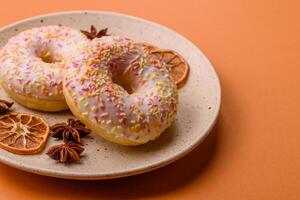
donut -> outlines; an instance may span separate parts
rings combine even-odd
[[[1,84],[5,91],[17,102],[29,108],[44,111],[59,111],[68,109],[62,91],[62,69],[71,62],[70,58],[74,56],[82,48],[86,45],[89,41],[80,31],[72,28],[60,26],[44,26],[26,30],[11,38],[5,46],[0,51],[0,76]]]
[[[178,103],[178,94],[176,84],[162,63],[145,49],[143,44],[129,39],[116,36],[106,36],[104,37],[95,39],[90,43],[90,47],[81,52],[77,60],[71,65],[66,67],[63,77],[63,91],[68,105],[73,114],[97,134],[112,142],[124,145],[139,145],[155,139],[170,126],[176,116]]]

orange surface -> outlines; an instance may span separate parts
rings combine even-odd
[[[248,1],[236,0],[218,1],[214,0],[174,1],[134,1],[124,0],[120,1],[64,0],[41,1],[31,0],[24,1],[10,0],[2,0],[0,8],[0,26],[28,17],[49,12],[78,9],[87,9],[116,11],[145,18],[171,27],[191,40],[203,50],[216,68],[222,83],[222,106],[220,118],[214,131],[201,146],[184,158],[166,167],[146,174],[115,180],[86,182],[54,179],[26,173],[0,164],[0,199],[7,199],[91,199],[112,199],[129,198],[170,199],[245,200],[249,199],[300,200],[300,127],[299,123],[300,109],[300,91],[299,87],[300,75],[300,1],[266,0],[256,0]]]

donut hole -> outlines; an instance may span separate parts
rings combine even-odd
[[[112,59],[109,63],[111,74],[112,82],[118,85],[128,92],[128,94],[131,94],[135,92],[136,88],[134,83],[134,79],[132,79],[132,77],[128,71],[130,70],[128,70],[131,66],[132,62],[136,59],[136,56],[135,55],[127,54],[129,55],[124,55],[121,57],[116,58]]]
[[[36,52],[37,57],[39,57],[43,62],[48,63],[55,63],[63,61],[56,55],[54,55],[54,53],[50,50],[52,49],[41,47],[37,49]]]
[[[118,73],[113,73],[112,78],[113,83],[117,84],[118,85],[123,88],[123,89],[127,91],[128,94],[131,94],[135,92],[135,90],[133,89],[131,81],[127,78]]]

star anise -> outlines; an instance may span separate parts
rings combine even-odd
[[[91,40],[95,38],[100,38],[104,36],[108,36],[107,35],[108,28],[102,29],[98,32],[96,28],[94,27],[96,26],[91,25],[90,32],[89,31],[81,30],[81,32],[85,35],[86,35],[87,38]]]
[[[76,143],[81,143],[81,137],[88,135],[91,131],[90,129],[86,128],[86,126],[78,120],[72,119],[68,119],[67,123],[63,122],[64,123],[58,123],[50,127],[52,137],[59,138],[57,139],[62,139],[66,142],[68,141],[72,141]]]
[[[84,150],[83,146],[82,145],[71,142],[67,142],[62,144],[53,146],[49,148],[46,154],[51,158],[58,161],[63,163],[68,162],[75,162],[80,160],[80,156],[79,156]]]
[[[9,102],[5,100],[0,99],[0,114],[2,114],[8,111],[9,111],[10,107],[14,104],[13,102]]]

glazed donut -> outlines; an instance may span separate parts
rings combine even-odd
[[[73,114],[97,134],[115,143],[126,145],[139,145],[155,139],[167,128],[170,126],[176,115],[178,102],[178,94],[175,82],[170,76],[166,68],[157,59],[144,49],[142,44],[128,39],[115,36],[107,36],[99,39],[95,39],[91,42],[91,46],[81,53],[81,57],[71,65],[65,68],[63,83],[63,91],[68,105]]]
[[[19,103],[27,107],[38,110],[47,111],[59,111],[68,109],[62,91],[62,81],[61,70],[72,61],[69,58],[75,55],[77,51],[84,47],[89,41],[80,31],[68,27],[54,26],[44,26],[27,30],[11,38],[5,46],[0,50],[0,73],[1,85],[12,98]]]

